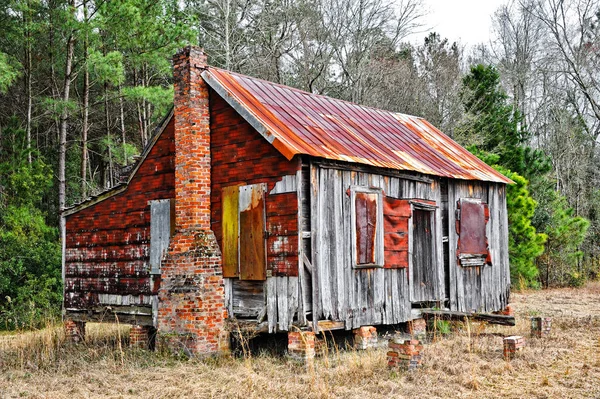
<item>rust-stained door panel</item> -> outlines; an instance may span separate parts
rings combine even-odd
[[[357,264],[375,264],[375,250],[377,219],[377,194],[361,192],[357,192],[355,197],[356,221],[356,232]]]
[[[239,273],[238,253],[239,233],[238,215],[239,209],[239,185],[222,188],[222,240],[223,246],[222,250],[223,262],[223,276],[227,278],[238,277]]]
[[[263,183],[254,185],[242,186],[239,189],[239,229],[240,279],[245,280],[266,280],[265,219],[265,202],[264,198],[266,187]]]

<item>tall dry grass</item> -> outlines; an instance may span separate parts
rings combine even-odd
[[[109,397],[120,398],[208,398],[212,397],[253,398],[388,398],[392,397],[429,398],[600,398],[600,284],[593,284],[579,290],[563,289],[514,294],[513,302],[517,312],[517,327],[506,327],[464,322],[452,324],[451,334],[438,334],[423,350],[423,367],[415,372],[406,373],[386,369],[386,349],[361,352],[345,349],[343,342],[329,338],[327,346],[312,368],[307,368],[273,352],[251,350],[250,339],[243,344],[238,357],[200,360],[186,360],[165,354],[129,349],[127,345],[127,326],[89,324],[86,343],[78,345],[66,345],[61,327],[53,327],[37,332],[0,337],[0,398],[24,397],[47,398]],[[511,363],[502,359],[502,337],[513,334],[526,335],[527,346]],[[552,335],[545,339],[529,338],[529,315],[554,316]]]

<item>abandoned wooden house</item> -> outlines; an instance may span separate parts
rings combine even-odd
[[[128,322],[143,332],[155,328],[167,342],[184,344],[194,353],[213,353],[227,347],[229,324],[237,321],[269,333],[302,329],[318,333],[327,329],[399,324],[420,317],[417,309],[434,307],[463,312],[493,312],[507,307],[510,289],[506,188],[510,180],[489,167],[422,118],[362,106],[207,66],[205,54],[196,47],[187,47],[174,56],[175,106],[156,132],[127,181],[64,212],[66,233],[64,253],[64,313],[72,330],[80,331],[86,321]]]

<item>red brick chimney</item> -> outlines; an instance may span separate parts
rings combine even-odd
[[[158,321],[159,342],[179,351],[183,349],[193,354],[207,354],[220,352],[228,349],[228,335],[225,331],[226,313],[222,272],[221,254],[210,224],[210,200],[211,178],[209,89],[200,74],[207,68],[207,57],[199,47],[189,46],[179,51],[173,58],[174,78],[175,158],[175,234],[171,239],[169,249],[162,263],[159,294]]]

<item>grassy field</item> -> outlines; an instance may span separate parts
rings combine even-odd
[[[453,333],[426,345],[423,354],[423,367],[416,372],[398,373],[389,371],[386,366],[385,349],[361,352],[332,349],[327,355],[316,360],[313,371],[288,361],[285,357],[262,352],[236,358],[200,360],[177,359],[163,354],[128,349],[126,345],[127,326],[88,325],[88,340],[84,345],[74,346],[64,344],[61,328],[50,328],[37,332],[0,336],[0,398],[90,398],[99,397],[122,398],[208,398],[212,397],[251,398],[449,398],[600,398],[600,283],[594,283],[580,289],[557,289],[513,294],[512,301],[517,317],[517,327],[486,326],[474,323],[456,325]],[[502,337],[515,334],[526,335],[527,347],[511,362],[504,361],[502,355]],[[529,338],[529,319],[531,315],[553,316],[552,335],[544,339]]]

